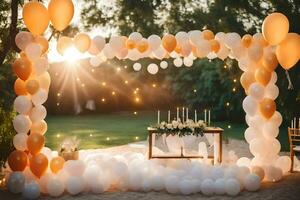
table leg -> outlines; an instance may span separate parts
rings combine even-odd
[[[219,161],[219,149],[220,149],[219,145],[219,141],[220,137],[219,139],[218,134],[215,133],[213,134],[214,138],[214,145],[213,143],[214,147],[214,165],[218,163]]]
[[[152,158],[152,133],[149,133],[149,150],[148,155],[149,157],[148,156],[149,160]]]
[[[222,134],[219,133],[219,158],[218,159],[219,163],[222,163]]]

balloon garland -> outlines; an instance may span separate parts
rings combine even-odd
[[[135,32],[127,36],[112,36],[107,44],[102,36],[91,38],[86,33],[79,33],[73,39],[62,35],[57,41],[57,51],[63,56],[69,48],[75,48],[82,53],[88,52],[92,57],[90,63],[95,66],[99,65],[102,60],[111,59],[115,57],[119,59],[129,59],[133,61],[148,57],[162,60],[159,65],[152,63],[147,66],[147,71],[151,74],[157,74],[160,68],[165,69],[168,65],[164,58],[174,58],[175,67],[192,66],[194,59],[206,57],[210,59],[218,58],[223,60],[228,57],[237,60],[240,68],[243,72],[240,81],[247,95],[243,102],[243,107],[246,113],[246,121],[249,126],[245,132],[245,138],[254,157],[253,159],[242,157],[237,162],[238,170],[244,170],[244,187],[249,191],[255,191],[260,188],[260,180],[275,181],[280,180],[283,174],[287,172],[291,161],[285,156],[278,156],[280,149],[280,144],[276,138],[279,132],[279,127],[282,122],[282,117],[276,109],[275,100],[279,93],[278,88],[275,84],[278,78],[274,71],[279,63],[284,69],[288,70],[296,64],[300,57],[300,35],[295,33],[289,33],[289,21],[282,13],[272,13],[263,21],[262,32],[252,36],[247,34],[242,37],[236,33],[225,33],[221,32],[214,34],[211,30],[183,32],[179,32],[175,35],[167,34],[161,38],[155,34],[145,39],[140,33]],[[47,28],[50,21],[56,30],[61,31],[67,27],[74,15],[74,7],[71,0],[51,0],[47,8],[39,2],[33,1],[26,4],[23,9],[23,21],[30,32],[21,31],[17,34],[15,41],[21,52],[12,65],[13,70],[18,77],[14,85],[14,90],[17,96],[14,102],[14,108],[19,113],[12,122],[17,134],[12,141],[16,149],[8,156],[8,164],[12,172],[8,181],[8,187],[11,192],[16,193],[23,192],[24,197],[30,199],[38,198],[43,188],[43,180],[47,178],[46,172],[54,174],[48,180],[44,190],[52,196],[59,197],[64,191],[64,184],[66,184],[66,190],[74,196],[84,190],[83,175],[93,192],[99,193],[108,189],[110,185],[100,184],[94,179],[93,174],[99,174],[101,170],[95,165],[88,166],[86,170],[83,161],[71,161],[65,162],[64,158],[47,155],[45,148],[45,134],[47,130],[47,124],[44,120],[47,114],[46,108],[42,105],[47,100],[50,83],[50,76],[47,71],[49,64],[46,56],[49,45],[47,39],[41,36]],[[211,175],[223,173],[227,179],[219,179],[215,181],[206,178],[201,184],[201,192],[206,195],[219,194],[237,195],[241,190],[239,181],[234,175],[236,170],[229,168],[225,170],[221,168],[214,168]],[[177,187],[173,184],[178,182],[177,177],[168,177],[165,181],[165,189],[171,193],[191,194],[195,191],[185,187],[191,183],[187,180]],[[116,171],[126,172],[126,167],[120,162]],[[141,63],[135,63],[133,67],[136,72],[142,69]],[[67,175],[59,174],[62,170],[70,176],[67,180],[59,178]],[[159,183],[160,177],[153,177],[152,182]],[[154,191],[164,189],[155,183]],[[36,181],[28,183],[24,181],[29,177]],[[129,185],[134,190],[138,190],[139,185]],[[149,187],[145,181],[143,188],[145,192]]]

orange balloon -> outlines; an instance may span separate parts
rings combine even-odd
[[[54,158],[53,158],[50,163],[50,168],[53,173],[55,173],[55,174],[63,168],[65,162],[64,158],[63,158],[59,156]]]
[[[137,48],[140,53],[143,53],[148,50],[149,46],[148,42],[146,41],[148,40],[143,39],[137,44]]]
[[[136,46],[135,41],[131,39],[127,39],[126,42],[126,47],[129,49],[134,49]]]
[[[31,1],[27,3],[26,3],[23,8],[23,19],[26,26],[32,34],[36,35],[40,35],[44,33],[47,28],[49,24],[49,20],[50,20],[47,8],[42,4],[36,1]]]
[[[32,65],[28,58],[17,58],[14,62],[12,66],[14,71],[18,77],[24,81],[28,79],[30,76],[32,72]]]
[[[40,178],[46,171],[48,167],[48,160],[46,156],[44,154],[40,153],[38,154],[33,156],[30,160],[30,169],[33,174],[37,177]]]
[[[87,34],[83,33],[80,33],[75,36],[74,41],[75,46],[79,51],[83,53],[87,51],[89,48],[91,44],[91,40],[89,36]]]
[[[59,38],[57,43],[57,47],[56,47],[59,54],[64,55],[64,53],[65,53],[67,49],[71,48],[73,46],[73,42],[72,38],[66,37],[67,36],[63,36]]]
[[[220,44],[217,40],[213,39],[211,41],[210,39],[211,50],[216,53],[220,50]]]
[[[42,135],[38,133],[32,133],[28,136],[27,143],[28,151],[33,155],[35,155],[39,153],[44,146],[45,144],[45,137]]]
[[[162,40],[162,44],[165,49],[170,53],[175,50],[176,46],[177,46],[177,42],[175,37],[174,36],[170,34],[167,34],[163,36]]]
[[[48,6],[49,16],[50,14],[50,19],[52,24],[56,30],[61,31],[65,29],[68,26],[72,19],[74,14],[74,6],[72,0],[51,0]]]
[[[255,78],[253,73],[249,72],[245,72],[241,75],[240,80],[242,86],[245,90],[246,91],[248,90],[250,85],[255,82]]]
[[[248,34],[247,34],[242,37],[242,41],[241,41],[244,47],[248,48],[248,46],[249,48],[252,42],[252,36]]]
[[[27,95],[26,85],[24,81],[19,78],[17,79],[16,80],[14,84],[14,90],[17,95]]]
[[[43,120],[32,124],[30,129],[31,133],[36,133],[42,135],[44,135],[46,132],[48,127],[46,122]]]
[[[48,40],[42,36],[38,36],[35,38],[35,42],[39,44],[42,48],[42,54],[46,53],[48,51],[49,45]]]
[[[38,90],[40,86],[39,87],[39,82],[37,80],[33,79],[29,80],[26,82],[26,89],[28,92],[29,93],[32,95],[36,93]]]
[[[293,67],[298,61],[300,57],[300,35],[299,35],[296,33],[288,33],[285,39],[277,46],[276,50],[276,54],[278,61],[283,68],[287,70]]]
[[[274,100],[268,98],[264,98],[259,104],[259,109],[261,114],[267,119],[271,118],[275,112],[276,110],[276,102],[275,104]]]
[[[174,51],[178,54],[180,54],[182,49],[181,48],[179,45],[177,45]]]
[[[203,34],[203,38],[206,40],[210,40],[214,39],[214,33],[210,30],[205,30],[201,33]]]
[[[257,69],[256,69],[255,73],[255,77],[256,81],[265,86],[268,84],[271,79],[272,74],[271,73],[271,72],[266,69],[266,68],[262,66],[260,67]]]
[[[278,62],[275,54],[271,53],[270,53],[267,55],[263,56],[262,63],[262,64],[268,71],[272,72],[277,68],[278,64]]]
[[[262,32],[265,39],[268,43],[272,45],[276,45],[283,41],[289,31],[289,22],[287,17],[281,13],[273,13],[269,15],[264,19],[262,27]]]
[[[12,171],[22,171],[26,168],[28,161],[27,154],[25,152],[18,150],[16,150],[11,153],[10,154],[8,158],[8,162],[9,166],[10,167]]]

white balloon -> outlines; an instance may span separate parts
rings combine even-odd
[[[95,57],[91,57],[89,61],[89,62],[93,67],[97,67],[103,62],[101,58],[97,56],[93,56]]]
[[[209,42],[209,41],[202,39],[201,39],[197,41],[197,46],[196,44],[197,50],[197,56],[201,58],[204,57],[205,57],[209,54],[211,50],[211,46]]]
[[[131,60],[136,61],[141,58],[141,54],[140,53],[137,49],[132,49],[134,50],[129,50],[127,57]]]
[[[205,179],[201,184],[201,192],[205,195],[209,196],[213,194],[214,192],[214,181],[211,179]]]
[[[125,46],[123,38],[120,36],[112,36],[109,41],[109,44],[111,48],[114,52],[117,52],[122,49],[126,47]]]
[[[28,45],[33,42],[34,38],[32,34],[30,32],[22,31],[18,33],[15,38],[15,42],[19,49],[24,51],[26,49],[27,45]]]
[[[174,60],[173,62],[176,67],[181,67],[183,63],[182,59],[179,57],[175,59]]]
[[[147,70],[150,74],[154,75],[154,74],[158,73],[159,69],[157,65],[153,63],[152,63],[148,65]]]
[[[278,97],[279,93],[279,88],[274,84],[268,84],[265,91],[265,96],[266,98],[270,98],[270,99],[274,100]]]
[[[261,84],[257,83],[252,83],[249,88],[249,95],[255,99],[255,100],[260,101],[264,98],[265,90],[265,89]]]
[[[188,33],[190,42],[194,45],[196,46],[198,42],[200,39],[201,37],[202,39],[202,32],[198,30],[195,30],[191,31]]]
[[[160,66],[162,69],[166,69],[168,67],[168,63],[166,61],[162,61],[160,62]]]
[[[281,173],[283,173],[282,170],[276,167],[272,166],[268,166],[264,168],[265,170],[265,180],[267,181],[274,182],[279,181],[282,177],[283,174]]]
[[[238,44],[233,47],[232,48],[232,53],[234,58],[238,60],[239,59],[242,57],[244,57],[246,53],[246,48],[240,43]]]
[[[23,151],[27,150],[27,143],[28,135],[23,133],[19,133],[15,135],[13,139],[13,143],[15,148],[18,150]]]
[[[7,187],[9,191],[15,194],[21,193],[23,191],[25,184],[25,178],[22,172],[12,172],[9,176],[7,183]]]
[[[266,151],[266,145],[270,145],[268,141],[267,141],[263,138],[256,138],[252,140],[251,140],[249,148],[251,153],[255,156],[262,156],[262,157],[267,155],[268,153],[268,151]]]
[[[225,179],[221,178],[219,179],[217,179],[214,184],[214,191],[217,195],[221,195],[225,194],[226,190],[225,192],[225,183],[226,185]]]
[[[133,69],[136,71],[140,71],[142,67],[143,66],[139,63],[134,63],[133,65]]]
[[[254,42],[248,49],[248,55],[251,60],[256,61],[260,60],[263,54],[263,47],[258,43]]]
[[[211,179],[212,177],[215,181],[216,180],[220,178],[223,178],[224,176],[224,168],[223,168],[219,166],[213,166],[211,172]]]
[[[26,114],[31,110],[32,106],[32,104],[30,98],[27,96],[22,95],[17,97],[16,98],[14,102],[14,108],[18,113],[22,114]]]
[[[249,96],[247,96],[243,101],[242,105],[244,110],[247,114],[247,115],[254,116],[256,113],[258,109],[258,104],[254,99],[253,97]]]
[[[143,39],[143,37],[140,33],[136,32],[134,32],[129,35],[129,39],[131,39],[137,43],[138,42]]]
[[[52,154],[52,150],[51,149],[47,147],[43,147],[41,151],[41,153],[45,155],[49,161],[52,160],[53,156]]]
[[[33,66],[33,70],[36,75],[39,76],[41,75],[48,70],[49,66],[49,64],[48,59],[44,57],[39,57],[41,58],[38,58],[34,61]]]
[[[21,133],[26,134],[29,132],[31,126],[31,122],[28,116],[21,114],[19,115],[18,115],[14,118],[13,123],[14,129],[15,129],[17,133]]]
[[[247,142],[248,143],[250,144],[251,141],[256,138],[262,137],[262,132],[261,134],[260,130],[257,129],[252,127],[248,127],[246,130],[244,135]]]
[[[252,192],[257,191],[260,187],[261,184],[260,177],[255,174],[248,174],[245,178],[244,183],[243,181],[244,186],[246,189],[247,190]]]
[[[222,61],[223,60],[228,57],[228,56],[230,52],[230,51],[222,42],[220,45],[220,48],[218,52],[217,53],[218,59],[219,57]]]
[[[44,89],[40,89],[33,95],[32,96],[32,101],[35,106],[41,105],[46,102],[46,101],[48,97],[48,92]]]
[[[40,189],[38,184],[35,181],[31,182],[27,184],[26,183],[23,191],[22,194],[23,198],[30,200],[38,199],[40,195]]]
[[[270,80],[269,84],[275,84],[277,81],[277,76],[276,72],[272,72],[271,80]]]
[[[240,190],[241,190],[240,185],[240,183],[235,179],[231,178],[227,180],[225,186],[226,193],[231,196],[237,196],[235,195],[239,194]]]
[[[291,161],[290,157],[286,156],[281,156],[276,160],[275,165],[276,167],[281,169],[283,173],[284,174],[288,172],[289,172],[289,171],[291,167]]]
[[[42,48],[39,44],[35,43],[31,43],[27,45],[25,49],[25,52],[28,58],[33,61],[37,59],[41,56],[42,52]]]
[[[246,115],[246,118],[248,118],[246,121],[249,126],[254,128],[260,131],[262,131],[263,127],[263,124],[267,121],[259,114],[257,114],[253,116],[252,117],[248,115]]]
[[[58,197],[62,195],[64,191],[64,187],[65,187],[63,182],[59,179],[55,177],[51,177],[47,183],[47,184],[46,188],[49,195],[53,197]]]
[[[224,42],[226,38],[226,34],[223,32],[218,32],[217,34],[216,32],[215,39],[221,42]]]
[[[66,184],[66,189],[68,193],[72,195],[76,195],[80,193],[84,190],[85,187],[84,180],[82,177],[76,176],[72,176],[68,178]]]
[[[227,47],[231,49],[237,46],[241,43],[241,38],[239,34],[235,33],[227,33],[225,39],[225,41],[224,42]]]
[[[277,111],[275,111],[275,113],[273,115],[268,121],[272,122],[274,125],[274,126],[279,127],[281,124],[283,119],[282,118],[281,114]]]
[[[30,112],[29,114],[30,120],[34,123],[39,121],[44,120],[47,114],[47,112],[46,108],[42,105],[38,105],[34,107],[33,107]]]
[[[189,42],[189,37],[188,33],[181,31],[179,32],[177,32],[175,36],[177,42],[180,46],[185,44]]]
[[[103,52],[104,56],[108,59],[111,59],[115,57],[115,53],[113,49],[111,48],[110,44],[105,44],[104,49],[103,47]]]
[[[179,179],[175,176],[170,176],[166,178],[165,183],[165,187],[168,193],[175,194],[179,192],[178,183],[179,183]]]
[[[237,166],[242,167],[242,166],[246,167],[250,167],[251,160],[249,158],[245,157],[240,157],[242,158],[239,158],[237,162]]]
[[[193,59],[192,59],[188,57],[184,57],[183,62],[185,66],[190,67],[193,65]]]
[[[148,42],[151,50],[154,51],[160,47],[161,43],[161,38],[159,36],[155,35],[150,35],[148,38]]]
[[[179,186],[180,193],[184,195],[189,195],[193,192],[192,189],[191,185],[191,181],[184,179],[183,180],[179,182],[178,186]]]
[[[105,38],[104,38],[101,36],[97,36],[93,38],[92,42],[97,48],[100,53],[103,49],[106,43]]]
[[[153,51],[153,56],[158,59],[161,60],[164,58],[165,58],[165,57],[167,53],[165,49],[161,46],[160,47]]]
[[[279,133],[279,129],[278,126],[277,126],[273,123],[271,122],[273,121],[266,121],[268,122],[264,123],[263,128],[263,133],[264,137],[268,139],[272,139],[277,137]]]
[[[64,166],[64,170],[71,176],[82,176],[85,170],[85,163],[81,160],[67,160],[69,161],[65,162]]]

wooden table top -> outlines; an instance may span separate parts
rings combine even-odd
[[[219,127],[206,127],[204,131],[204,133],[223,133],[224,131],[225,130]],[[149,127],[147,129],[148,131],[153,133],[154,132],[158,129],[157,128]]]

